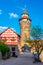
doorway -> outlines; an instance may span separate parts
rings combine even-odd
[[[12,47],[12,56],[15,57],[15,47]]]

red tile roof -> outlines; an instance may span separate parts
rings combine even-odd
[[[9,29],[15,33],[20,37],[20,35],[15,32],[15,31],[8,27],[9,28],[5,29],[1,34],[0,32],[0,36],[2,34]]]

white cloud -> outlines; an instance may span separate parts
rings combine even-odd
[[[24,8],[19,6],[17,8],[21,9],[19,10],[24,10]]]
[[[2,14],[2,10],[0,10],[0,16]]]
[[[0,26],[0,33],[4,31],[4,30],[8,28],[9,27],[6,27]]]
[[[11,17],[17,18],[19,16],[17,14],[13,13],[9,13],[10,17],[13,18]]]
[[[9,27],[0,26],[0,33],[4,31],[4,30],[8,28]],[[10,29],[14,30],[15,32],[17,31],[13,28]]]
[[[17,6],[19,7],[16,8],[19,8],[21,10],[27,10],[27,6],[25,4],[24,7]]]
[[[6,27],[0,26],[0,29],[5,29],[9,27]]]

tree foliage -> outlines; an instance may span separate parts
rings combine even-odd
[[[38,55],[38,60],[39,60],[39,57],[43,49],[43,43],[41,41],[43,36],[43,30],[40,27],[37,26],[37,27],[34,27],[31,29],[31,31],[30,31],[30,36],[32,37],[29,40],[27,40],[28,43],[30,43],[31,47],[35,47],[35,49]],[[31,40],[32,39],[32,40]]]
[[[38,25],[37,27],[33,27],[30,32],[31,37],[32,35],[33,40],[41,40],[42,39],[43,31]]]
[[[4,45],[5,41],[0,41],[0,49],[2,56],[5,56],[6,54],[9,50],[8,46],[5,44]]]

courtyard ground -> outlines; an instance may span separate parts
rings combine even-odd
[[[31,53],[21,53],[19,57],[18,58],[12,57],[6,60],[4,60],[0,59],[0,65],[43,65],[43,63],[39,62],[40,63],[33,63],[34,59],[33,61],[33,57]]]

